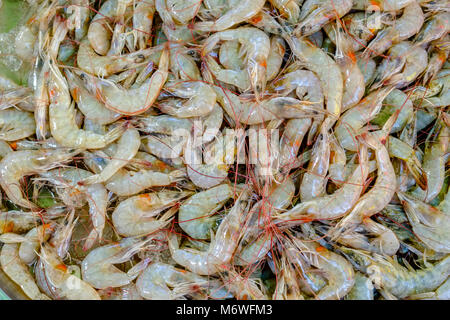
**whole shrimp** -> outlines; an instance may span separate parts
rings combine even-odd
[[[198,10],[201,3],[196,0],[181,1],[177,0],[155,0],[155,6],[164,24],[170,28],[174,28],[175,24],[180,24],[185,25],[189,23],[189,21],[193,20],[196,15]]]
[[[194,24],[194,30],[205,32],[213,32],[222,31],[247,20],[258,14],[264,5],[266,1],[264,0],[244,0],[237,3],[233,6],[226,12],[221,15],[217,20],[211,21],[198,22]]]
[[[153,193],[147,193],[134,196],[120,202],[112,214],[112,221],[118,233],[125,236],[138,236],[152,233],[165,226],[172,220],[175,210],[169,210],[159,218],[154,218],[164,210],[172,206],[192,193],[187,191],[180,192],[167,190]]]
[[[38,209],[37,205],[26,199],[21,187],[20,180],[25,176],[46,171],[64,162],[71,160],[72,158],[77,152],[72,150],[50,149],[41,149],[37,150],[27,150],[12,152],[6,155],[0,162],[0,184],[10,200],[14,203],[25,208]]]
[[[52,73],[49,83],[49,87],[50,105],[49,109],[50,125],[51,132],[56,141],[63,146],[78,148],[90,148],[88,149],[102,148],[119,138],[125,129],[123,126],[117,126],[106,134],[102,135],[87,131],[78,128],[75,118],[74,106],[71,102],[69,90],[67,83],[57,66],[55,61],[50,62],[50,69]]]
[[[369,44],[363,53],[364,57],[376,56],[380,55],[388,49],[394,44],[407,39],[418,33],[422,26],[424,21],[424,15],[420,6],[417,1],[413,1],[403,9],[403,16],[396,20],[394,25],[381,30],[373,40]]]
[[[41,293],[35,281],[26,264],[22,262],[19,256],[19,244],[3,244],[0,254],[0,264],[3,270],[22,290],[30,299],[35,300],[50,300],[47,296]]]

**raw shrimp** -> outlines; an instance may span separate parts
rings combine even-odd
[[[352,0],[306,0],[303,4],[301,13],[299,17],[300,22],[293,31],[294,35],[299,36],[308,36],[320,30],[325,25],[331,21],[340,18],[350,11],[352,7]]]
[[[287,121],[283,134],[280,140],[280,168],[282,172],[289,172],[294,165],[299,150],[302,143],[303,138],[311,125],[311,119],[292,119]]]
[[[208,239],[211,235],[210,230],[216,222],[218,216],[213,216],[225,203],[229,199],[233,196],[233,187],[227,184],[221,184],[204,191],[197,193],[181,204],[179,211],[178,218],[180,227],[191,237],[197,239]]]
[[[141,86],[127,90],[126,90],[111,82],[102,81],[101,89],[97,87],[97,94],[100,100],[105,103],[106,108],[118,113],[128,115],[136,115],[144,112],[151,107],[158,96],[161,89],[166,81],[168,75],[169,59],[169,54],[168,49],[163,49],[157,70],[155,71],[150,78],[145,81]]]
[[[41,242],[46,242],[50,237],[54,230],[55,224],[43,224],[32,229],[24,236],[26,239],[25,241],[21,242],[19,250],[19,256],[22,261],[26,264],[30,264],[36,259],[37,255],[36,254],[39,250]]]
[[[355,151],[357,150],[356,136],[360,133],[362,127],[376,116],[382,107],[382,102],[393,89],[393,87],[385,87],[371,93],[367,96],[354,107],[346,111],[339,119],[335,128],[335,134],[338,141],[342,147],[348,150]]]
[[[129,127],[120,138],[118,142],[117,150],[114,155],[103,170],[99,174],[93,175],[89,177],[80,183],[85,184],[89,184],[102,183],[106,181],[110,178],[119,170],[123,167],[135,156],[139,149],[141,141],[140,140],[140,136],[138,130],[133,127]]]
[[[0,110],[0,139],[7,141],[21,140],[34,134],[36,127],[33,115],[31,113],[18,110],[14,109],[8,109],[6,110]]]
[[[415,44],[419,45],[423,45],[440,38],[449,33],[450,29],[450,23],[449,25],[450,16],[450,12],[439,12],[431,17],[424,25],[423,27],[417,35],[415,39]]]
[[[137,3],[134,8],[133,15],[133,31],[137,39],[138,49],[145,49],[151,36],[153,22],[153,18],[156,10],[154,0],[142,0]]]
[[[334,219],[339,217],[350,211],[355,204],[359,199],[365,183],[368,173],[367,149],[365,146],[361,146],[359,153],[359,165],[356,166],[352,174],[340,189],[336,190],[334,194],[326,195],[300,203],[287,211],[276,215],[274,222],[281,221],[287,221],[295,224],[297,218],[299,223],[306,222],[316,219]]]
[[[155,0],[155,5],[158,12],[164,24],[170,28],[174,28],[175,23],[185,25],[191,20],[193,20],[201,4],[201,2],[197,0],[188,0],[184,1],[174,0]]]
[[[238,2],[233,6],[231,6],[229,10],[221,15],[217,20],[211,21],[198,22],[194,24],[194,30],[205,32],[215,32],[224,30],[229,28],[235,25],[250,19],[254,16],[258,14],[264,5],[266,1],[264,0],[245,0]]]
[[[355,283],[353,287],[350,292],[349,292],[345,298],[347,300],[374,300],[374,287],[372,283],[369,278],[368,278],[359,272],[356,272],[355,277]]]
[[[363,53],[364,57],[376,56],[380,55],[393,45],[401,41],[405,40],[418,33],[422,26],[424,21],[424,15],[420,6],[416,1],[413,1],[403,9],[403,16],[396,20],[394,25],[381,30],[373,40],[369,44]]]
[[[273,80],[279,72],[282,65],[286,49],[285,41],[281,37],[273,36],[270,41],[270,46],[271,50],[270,51],[267,59],[266,80],[269,81]],[[295,0],[288,0],[292,2]]]
[[[165,85],[165,89],[176,96],[188,100],[182,104],[180,100],[171,99],[161,102],[157,105],[161,111],[170,115],[180,118],[201,117],[209,114],[214,107],[216,100],[216,93],[208,84],[198,81],[187,82],[187,81],[181,82],[169,82]]]
[[[32,213],[33,212],[28,212],[9,210],[11,211],[1,212],[0,215],[0,234],[7,233],[22,233],[30,230],[35,227],[39,220],[39,216]]]
[[[44,244],[41,249],[40,260],[45,278],[47,282],[47,286],[54,288],[53,294],[54,298],[64,298],[70,300],[100,300],[100,297],[94,288],[90,286],[87,282],[70,273],[69,269],[61,260],[58,256],[54,248],[47,244]]]
[[[423,84],[427,84],[430,80],[434,79],[441,69],[448,58],[450,51],[447,44],[450,42],[450,36],[447,35],[446,37],[442,38],[442,40],[438,40],[433,42],[432,44],[434,48],[428,64],[423,76]]]
[[[50,105],[49,109],[50,125],[51,132],[56,141],[63,146],[90,149],[102,148],[119,138],[125,129],[124,127],[119,125],[104,135],[100,135],[95,133],[79,129],[76,123],[75,117],[74,106],[71,102],[69,90],[67,83],[57,66],[55,61],[50,62],[50,69],[52,73],[49,83],[49,87]]]
[[[251,85],[257,97],[260,97],[265,90],[267,66],[267,60],[269,56],[270,48],[270,38],[263,32],[257,28],[249,27],[240,27],[240,28],[218,32],[208,38],[203,45],[202,56],[204,56],[208,53],[213,50],[217,43],[221,41],[231,41],[236,40],[241,44],[242,48],[246,53],[247,70],[250,80]]]
[[[360,223],[366,218],[368,218],[383,209],[391,200],[396,190],[396,178],[394,169],[390,160],[388,152],[386,148],[377,137],[373,136],[368,133],[363,133],[359,138],[361,142],[366,144],[375,151],[377,161],[378,175],[375,184],[370,191],[363,195],[358,201],[349,214],[338,223],[333,231],[336,230],[339,235],[341,231],[345,229],[351,228]]]
[[[416,2],[416,0],[379,0],[374,4],[369,0],[353,0],[353,4],[352,9],[360,10],[364,10],[368,9],[369,6],[375,6],[384,11],[397,11],[402,9],[413,2]]]
[[[134,195],[146,189],[156,186],[167,186],[184,178],[186,174],[183,170],[176,170],[166,173],[150,170],[140,170],[136,172],[121,169],[109,179],[105,186],[110,191],[119,196],[127,196]]]
[[[19,248],[18,244],[3,244],[0,255],[0,262],[2,269],[23,291],[30,299],[35,300],[50,300],[47,296],[41,293],[35,281],[26,264],[22,262],[19,256]]]
[[[278,9],[281,14],[291,23],[295,23],[298,22],[299,17],[300,13],[300,7],[299,7],[303,1],[297,0],[269,0],[269,1],[274,7]]]
[[[450,238],[447,231],[450,225],[450,216],[447,214],[405,193],[399,193],[399,198],[402,200],[403,206],[414,231],[415,235],[429,247],[438,252],[450,253]]]
[[[139,274],[130,274],[122,271],[113,265],[126,262],[145,246],[149,239],[129,238],[125,238],[117,244],[111,244],[95,248],[84,258],[81,264],[82,279],[97,289],[104,289],[108,287],[120,287],[129,284]]]
[[[174,205],[192,193],[183,190],[183,192],[173,191],[160,191],[162,192],[147,193],[134,196],[120,202],[112,214],[112,221],[118,233],[125,236],[138,236],[152,233],[166,226],[172,219],[174,211],[170,210],[158,219],[154,218],[164,210]]]
[[[0,184],[10,200],[14,203],[25,208],[38,209],[37,205],[26,199],[23,191],[22,190],[20,180],[27,175],[44,172],[62,163],[70,160],[77,153],[72,151],[61,149],[41,149],[37,150],[27,150],[12,152],[6,155],[0,162]]]
[[[104,105],[98,101],[96,97],[90,94],[90,93],[84,86],[82,80],[69,70],[65,68],[64,72],[68,80],[68,83],[73,100],[76,102],[78,108],[83,114],[87,118],[100,125],[107,125],[117,120],[122,116],[118,113],[116,113],[104,107]],[[81,72],[81,77],[85,79],[85,74]]]

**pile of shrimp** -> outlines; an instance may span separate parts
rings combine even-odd
[[[450,2],[444,0],[106,0],[27,0],[24,19],[0,39],[11,69],[27,71],[25,81],[18,83],[5,76],[0,76],[0,266],[5,273],[29,299],[353,299],[450,299],[450,211],[449,178],[450,71],[449,56]],[[239,138],[226,132],[255,132],[263,141],[255,151],[249,134]]]

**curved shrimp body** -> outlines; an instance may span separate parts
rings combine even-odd
[[[45,279],[44,281],[47,281],[49,287],[52,287],[54,290],[53,294],[55,298],[73,300],[100,300],[100,296],[94,288],[85,281],[70,273],[69,269],[62,261],[57,254],[55,249],[48,244],[44,244],[41,249],[40,262],[43,266],[43,271]]]
[[[206,239],[210,237],[210,230],[217,220],[217,216],[213,216],[225,203],[229,199],[233,196],[233,188],[227,184],[222,184],[201,192],[200,192],[192,196],[181,205],[178,216],[180,226],[190,237],[198,239]]]
[[[82,80],[69,70],[68,69],[64,70],[64,71],[67,78],[70,91],[73,99],[76,103],[78,108],[83,114],[87,118],[100,125],[106,125],[116,121],[122,116],[104,107],[104,105],[97,100],[84,86]]]
[[[376,4],[374,4],[369,0],[353,0],[353,4],[352,9],[360,10],[364,10],[371,6],[375,6],[384,11],[397,11],[402,9],[413,2],[417,1],[415,0],[377,0]]]
[[[290,47],[295,56],[304,64],[306,68],[315,73],[318,77],[321,83],[321,87],[326,101],[326,109],[329,115],[333,120],[337,120],[341,112],[342,107],[343,85],[343,80],[341,70],[334,60],[328,56],[328,54],[304,38],[290,37],[285,35],[283,36]],[[334,123],[330,123],[331,126]]]
[[[128,115],[136,115],[144,112],[151,107],[158,96],[160,91],[167,79],[169,64],[169,53],[167,49],[163,49],[159,62],[158,69],[153,73],[151,77],[138,87],[126,90],[110,82],[108,85],[102,86],[102,89],[97,88],[100,100],[104,102],[106,107],[111,110],[118,113]]]
[[[296,158],[301,145],[303,139],[306,133],[310,129],[311,123],[311,119],[292,119],[287,121],[283,134],[280,140],[280,167],[282,172],[289,172],[291,168],[295,167]]]
[[[385,289],[396,297],[399,298],[404,298],[413,295],[432,291],[439,287],[448,277],[450,274],[450,256],[446,256],[444,259],[432,266],[425,269],[414,271],[410,271],[402,266],[392,258],[375,255],[367,269],[366,273],[378,281],[380,287]]]
[[[380,31],[374,39],[369,44],[364,52],[364,56],[368,57],[380,55],[393,45],[401,41],[405,40],[418,33],[422,26],[424,21],[424,15],[420,6],[415,0],[403,9],[403,15],[398,19],[394,25]]]
[[[375,118],[382,106],[382,102],[393,89],[393,87],[385,87],[371,93],[364,99],[354,107],[345,112],[336,124],[335,131],[336,138],[343,148],[353,151],[357,151],[356,135],[357,136],[365,124]]]
[[[380,211],[390,202],[396,190],[396,177],[394,169],[390,160],[390,157],[386,147],[379,141],[378,137],[371,135],[368,133],[363,133],[360,137],[361,142],[366,144],[375,151],[377,163],[378,176],[372,189],[361,197],[348,215],[337,224],[334,230],[342,230],[349,226],[361,223],[365,217],[367,218]]]
[[[120,138],[117,145],[117,149],[112,158],[108,163],[101,173],[89,177],[81,183],[85,184],[89,184],[102,183],[106,181],[110,178],[119,170],[123,167],[135,156],[139,149],[141,141],[140,140],[140,136],[138,130],[132,127],[129,127]]]
[[[145,242],[145,240],[142,241],[138,238],[124,238],[120,243],[107,245],[95,248],[84,258],[81,264],[82,279],[97,289],[104,289],[110,287],[120,287],[128,284],[137,276],[133,274],[128,274],[115,267],[114,264],[124,263],[140,250]]]
[[[180,0],[155,0],[155,5],[158,12],[164,24],[170,28],[174,28],[175,24],[185,25],[194,19],[201,4],[196,0],[178,1]]]
[[[0,254],[0,264],[5,274],[15,282],[30,299],[35,300],[48,300],[49,298],[45,295],[41,293],[34,279],[29,270],[28,266],[23,262],[21,260],[19,256],[19,248],[18,244],[3,244]]]
[[[177,79],[188,81],[201,80],[200,72],[195,60],[189,54],[189,49],[183,46],[177,45],[172,45],[170,51],[170,75]]]
[[[445,155],[448,151],[450,130],[446,124],[441,121],[438,125],[438,136],[436,142],[427,143],[422,166],[423,170],[425,173],[428,181],[426,190],[419,188],[417,188],[411,192],[411,195],[426,202],[430,202],[432,200],[439,194],[445,179]]]
[[[158,219],[155,218],[160,212],[169,207],[172,206],[192,193],[188,192],[166,191],[162,191],[157,193],[147,193],[134,196],[123,201],[117,206],[112,215],[112,221],[118,233],[125,236],[136,236],[149,234],[163,227],[169,223],[172,217],[174,212],[171,211]]]
[[[192,289],[199,285],[206,285],[208,281],[204,278],[191,272],[176,268],[171,265],[158,262],[150,264],[141,274],[136,281],[136,286],[140,295],[145,299],[156,300],[174,300],[180,298],[186,294],[190,293]],[[190,283],[192,287],[188,286]]]
[[[204,56],[214,48],[219,41],[231,41],[236,40],[245,48],[247,65],[247,71],[250,79],[251,85],[257,95],[259,95],[263,93],[265,89],[267,65],[267,60],[269,56],[270,48],[270,38],[263,32],[257,28],[249,27],[240,27],[240,28],[218,32],[207,39],[203,45],[202,54]]]
[[[351,289],[354,285],[355,281],[355,274],[352,265],[344,258],[338,254],[328,250],[314,242],[308,242],[297,240],[295,240],[297,247],[303,249],[302,255],[304,255],[307,261],[311,264],[325,273],[325,277],[327,281],[327,285],[320,290],[315,296],[317,300],[338,300],[344,297]]]
[[[185,267],[189,270],[200,275],[212,275],[219,271],[219,266],[226,264],[231,260],[232,256],[238,245],[243,219],[247,205],[245,201],[248,195],[244,191],[224,218],[221,223],[216,233],[209,246],[208,250],[204,251],[199,251],[192,249],[180,249],[178,245],[177,235],[171,235],[169,241],[169,248],[173,259],[179,264]]]
[[[296,23],[298,20],[300,13],[300,7],[301,1],[297,0],[269,0],[269,1],[274,7],[278,9],[281,14],[291,23]]]
[[[450,12],[439,12],[434,15],[426,22],[424,26],[417,35],[415,40],[415,44],[420,45],[426,44],[430,42],[438,39],[449,33],[450,29],[450,23],[449,25],[450,16]]]
[[[197,22],[194,26],[194,30],[205,32],[215,32],[224,30],[230,28],[235,25],[250,19],[259,13],[263,7],[266,1],[264,0],[244,0],[237,3],[233,6],[225,13],[222,14],[217,20],[213,21]]]
[[[25,112],[14,109],[9,109],[5,110],[0,110],[0,140],[11,141],[23,139],[32,135],[35,131],[36,127],[33,115],[29,112]]]
[[[39,220],[39,217],[31,212],[15,211],[9,211],[5,212],[0,212],[0,234],[7,233],[21,233],[25,232],[34,228]]]
[[[230,117],[243,124],[253,125],[254,124],[260,124],[267,121],[279,119],[304,118],[308,118],[318,116],[319,112],[314,106],[296,99],[288,97],[280,97],[270,98],[257,102],[251,101],[236,95],[229,91],[220,88],[216,88],[217,98],[218,101]]]
[[[307,222],[318,219],[335,219],[350,211],[355,204],[359,199],[364,186],[365,181],[369,172],[367,157],[367,149],[365,146],[361,146],[359,153],[359,165],[357,165],[351,175],[343,186],[334,193],[330,195],[326,195],[300,203],[289,210],[276,216],[274,221],[288,221],[295,224],[298,219],[298,223]]]
[[[321,28],[332,20],[342,17],[352,9],[352,0],[306,0],[302,6],[302,10],[299,18],[300,22],[294,30],[294,34],[298,36],[308,36],[320,30]]]
[[[107,22],[108,19],[115,19],[124,13],[127,5],[131,1],[112,0],[108,0],[103,4],[98,12],[94,17],[91,22],[88,29],[87,38],[93,48],[98,54],[102,55],[106,55],[110,47],[110,40],[112,35]]]
[[[414,234],[429,247],[438,252],[450,253],[450,237],[447,231],[450,225],[450,216],[433,207],[404,193],[400,193],[399,197],[402,201],[404,209],[413,228]]]
[[[27,150],[12,152],[5,156],[0,163],[0,184],[10,200],[14,203],[22,207],[36,209],[36,205],[25,198],[21,187],[20,180],[27,175],[43,172],[52,168],[65,161],[70,160],[73,156],[75,152],[69,152],[66,150],[61,150],[57,149],[53,150],[39,149],[41,150]]]
[[[50,126],[51,132],[56,141],[63,146],[70,147],[91,149],[102,148],[120,137],[124,130],[123,126],[118,126],[106,134],[102,135],[79,129],[76,122],[74,108],[71,100],[68,86],[66,81],[57,67],[55,62],[53,61],[50,66],[52,73],[51,79],[49,83],[50,107],[49,108]]]
[[[144,190],[154,186],[167,186],[175,182],[182,180],[186,175],[184,171],[176,170],[167,173],[149,170],[140,170],[135,172],[122,169],[109,179],[105,186],[110,191],[119,196],[129,196],[134,195]]]
[[[167,100],[159,103],[159,109],[163,112],[179,118],[201,117],[209,114],[214,107],[216,100],[216,93],[208,84],[198,81],[187,82],[187,81],[180,82],[168,82],[164,88],[175,96],[185,99],[189,99],[187,101],[181,104],[178,100]]]

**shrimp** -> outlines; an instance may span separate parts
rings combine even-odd
[[[377,65],[373,59],[369,58],[370,59],[358,59],[357,62],[359,68],[362,73],[364,78],[364,82],[367,88],[374,80],[376,73],[376,69]]]
[[[137,39],[138,49],[145,49],[150,39],[151,35],[152,27],[153,23],[153,19],[156,9],[154,0],[144,0],[138,2],[134,8],[133,15],[133,31]]]
[[[353,227],[381,210],[390,202],[396,190],[396,179],[395,172],[393,167],[386,147],[382,144],[378,138],[367,133],[363,133],[358,139],[374,150],[377,162],[378,174],[375,184],[372,189],[361,197],[348,215],[341,220],[335,227],[332,233],[335,235],[337,233],[342,235],[341,231]]]
[[[18,244],[9,244],[5,243],[7,244],[3,244],[0,255],[0,264],[3,270],[8,277],[15,282],[30,299],[35,300],[50,300],[47,296],[41,293],[35,281],[26,264],[22,262],[19,256],[19,248]]]
[[[120,202],[112,214],[112,221],[118,233],[125,236],[139,236],[152,233],[165,226],[170,222],[172,217],[175,212],[170,210],[160,218],[156,219],[155,217],[164,210],[174,205],[192,193],[185,191],[181,192],[175,191],[160,191],[162,192],[147,193],[134,196]]]
[[[316,219],[335,219],[345,214],[350,211],[360,198],[368,172],[367,148],[363,144],[359,151],[359,165],[355,167],[354,171],[341,188],[337,190],[334,194],[326,195],[300,203],[295,206],[286,212],[280,213],[274,216],[274,223],[284,221],[296,223],[297,218],[299,223],[306,222]]]
[[[102,82],[101,88],[97,87],[97,94],[99,98],[105,105],[109,109],[120,114],[131,115],[136,115],[144,112],[151,107],[158,96],[160,91],[167,79],[169,63],[169,53],[167,49],[163,49],[159,62],[159,69],[153,73],[151,77],[144,82],[141,86],[127,90],[126,90],[111,82]]]
[[[108,0],[102,4],[99,11],[94,17],[91,22],[88,29],[87,38],[94,51],[101,55],[106,55],[110,47],[111,32],[108,24],[107,20],[116,19],[125,13],[126,6],[132,1],[128,0]]]
[[[435,128],[437,136],[436,142],[427,142],[423,162],[423,169],[426,175],[427,182],[427,189],[417,188],[411,192],[411,195],[425,202],[429,202],[439,194],[445,179],[445,155],[448,151],[450,130],[448,126],[440,120]]]
[[[16,211],[10,210],[11,211],[1,212],[0,215],[0,234],[7,233],[22,233],[30,230],[35,227],[39,220],[39,217],[31,212]]]
[[[249,195],[244,191],[238,198],[233,206],[220,224],[215,236],[211,236],[212,240],[207,251],[199,251],[192,249],[180,249],[178,245],[178,240],[175,234],[169,235],[169,248],[173,259],[179,264],[183,266],[192,272],[201,275],[212,275],[219,271],[219,266],[227,264],[232,258],[232,256],[238,245],[241,233],[241,226],[247,205],[246,201]]]
[[[22,26],[19,31],[16,37],[14,45],[16,54],[23,60],[29,60],[33,55],[33,48],[35,43],[37,39],[36,35],[30,27],[26,26]]]
[[[91,95],[89,91],[84,87],[82,80],[69,70],[65,69],[65,75],[68,80],[67,82],[73,99],[77,104],[78,109],[82,112],[85,117],[100,125],[106,125],[116,121],[122,116],[104,107],[104,105],[97,100],[95,96]],[[81,73],[81,77],[85,78],[84,73]]]
[[[270,3],[276,8],[277,8],[282,15],[284,17],[291,23],[297,23],[300,13],[300,7],[299,7],[302,1],[298,0],[269,0]]]
[[[46,242],[50,237],[54,229],[54,224],[44,224],[36,227],[30,230],[25,236],[25,241],[21,242],[19,249],[19,256],[22,261],[26,264],[31,264],[35,260],[37,256],[36,252],[39,250],[41,242]]]
[[[83,249],[87,250],[93,246],[96,241],[101,239],[105,225],[106,217],[106,212],[108,204],[108,194],[106,188],[100,183],[95,183],[97,184],[92,184],[87,187],[85,192],[87,201],[89,205],[89,214],[92,222],[93,228],[89,234],[86,240]]]
[[[228,290],[236,299],[241,300],[246,300],[250,299],[255,300],[268,300],[266,289],[262,283],[260,278],[244,278],[241,273],[233,269],[227,270],[227,271],[224,277],[224,285]]]
[[[343,83],[342,73],[335,61],[331,58],[322,50],[303,38],[291,37],[284,33],[283,34],[284,38],[290,47],[293,53],[307,69],[315,73],[321,82],[321,86],[326,102],[326,110],[329,116],[335,121],[338,119],[342,109]],[[333,125],[332,121],[329,126]]]
[[[338,121],[335,128],[335,134],[338,141],[342,147],[348,150],[355,151],[357,150],[356,136],[360,133],[362,127],[376,116],[382,107],[382,103],[386,96],[395,88],[391,87],[385,87],[371,93],[354,107],[346,111]]]
[[[63,146],[78,148],[94,149],[98,148],[102,148],[119,138],[125,129],[123,126],[118,126],[104,135],[100,135],[95,133],[79,129],[75,120],[74,106],[71,102],[69,90],[67,83],[57,66],[55,61],[51,61],[50,68],[52,72],[51,80],[49,82],[49,86],[50,104],[49,108],[50,126],[51,132],[56,141]]]
[[[380,0],[376,2],[376,6],[381,10],[386,11],[397,11],[402,9],[413,2],[417,1],[415,0]],[[374,5],[369,1],[371,0],[353,0],[353,4],[352,9],[361,10],[366,10],[369,6]]]
[[[288,97],[275,97],[262,100],[258,102],[250,101],[229,91],[220,88],[216,88],[217,99],[226,112],[231,118],[236,120],[243,124],[253,125],[256,124],[260,124],[267,121],[279,119],[308,118],[318,116],[320,111],[313,106],[300,100]]]
[[[33,115],[31,113],[18,110],[14,109],[9,109],[7,110],[0,110],[0,139],[2,140],[9,141],[20,140],[28,137],[34,134],[36,127]]]
[[[217,20],[211,21],[198,22],[194,24],[194,30],[202,32],[213,32],[222,31],[226,29],[230,28],[235,25],[250,19],[259,13],[263,7],[266,1],[264,0],[243,0],[230,7],[228,11],[222,14]]]
[[[403,9],[403,16],[396,20],[394,25],[381,30],[373,40],[369,44],[363,53],[363,57],[367,58],[371,56],[376,56],[380,55],[393,45],[409,38],[418,33],[422,26],[424,21],[424,15],[420,6],[415,0]]]
[[[447,279],[450,274],[450,256],[447,256],[442,260],[434,265],[424,269],[415,271],[411,271],[402,266],[393,258],[376,254],[370,260],[369,264],[366,268],[365,273],[369,275],[370,279],[374,279],[375,287],[383,288],[398,298],[404,298],[413,295],[432,291],[439,287]]]
[[[174,28],[175,23],[184,25],[188,23],[189,21],[194,19],[201,4],[198,0],[189,0],[185,1],[173,0],[155,0],[155,5],[160,17],[166,25],[170,28]]]
[[[415,235],[429,247],[438,252],[450,253],[450,238],[447,231],[450,225],[450,217],[445,213],[405,193],[399,193],[398,195],[401,200],[406,213],[411,224]]]
[[[14,203],[25,208],[38,209],[37,205],[26,199],[21,187],[20,180],[27,175],[43,172],[57,166],[61,163],[68,161],[78,152],[58,149],[40,149],[38,150],[27,150],[12,152],[6,155],[0,162],[0,184],[10,200]]]
[[[121,169],[107,181],[106,186],[107,189],[119,196],[129,196],[134,195],[146,189],[156,186],[167,186],[184,178],[186,174],[183,170],[175,170],[167,173],[150,170],[140,170],[136,172],[128,171]]]
[[[280,140],[280,168],[282,172],[289,172],[295,164],[295,160],[301,145],[303,138],[311,125],[311,119],[292,119],[287,121],[283,134]]]
[[[423,45],[438,39],[442,37],[450,32],[450,26],[448,22],[450,19],[450,12],[439,12],[434,15],[426,22],[424,26],[417,35],[414,41],[416,45]]]
[[[209,281],[203,277],[184,270],[176,268],[171,265],[159,262],[156,262],[149,265],[141,274],[137,279],[136,286],[139,293],[143,298],[153,300],[173,300],[182,298],[183,296],[192,292],[200,286],[208,286]]]
[[[120,287],[129,284],[139,274],[127,273],[122,271],[113,265],[126,262],[145,246],[149,239],[129,238],[125,238],[118,243],[98,247],[91,251],[89,253],[83,260],[81,264],[82,279],[96,289],[104,289],[110,287]]]
[[[106,181],[110,178],[119,170],[123,167],[135,156],[139,149],[141,141],[140,140],[140,136],[138,130],[133,127],[129,127],[119,139],[117,149],[114,155],[109,162],[105,168],[99,174],[93,175],[89,177],[80,183],[85,184],[89,184],[102,183]]]
[[[271,50],[270,51],[267,59],[266,78],[267,81],[271,81],[276,77],[279,72],[283,62],[284,57],[286,50],[285,42],[282,38],[277,36],[273,36],[270,41],[270,46]],[[290,0],[291,2],[294,0]]]
[[[201,80],[201,76],[195,60],[193,57],[188,54],[191,52],[188,48],[178,45],[172,45],[170,51],[170,67],[171,75],[178,79],[188,81]]]
[[[187,82],[168,82],[165,87],[165,89],[174,95],[181,98],[188,99],[186,102],[182,103],[178,100],[170,99],[159,103],[159,109],[163,112],[178,118],[202,117],[209,114],[214,107],[216,100],[216,94],[212,88],[209,85],[199,81]]]
[[[247,70],[250,80],[251,85],[257,97],[261,97],[261,95],[265,90],[267,66],[267,60],[269,56],[270,48],[270,38],[263,32],[257,28],[249,27],[240,27],[240,28],[218,32],[208,38],[203,45],[202,56],[205,56],[208,52],[212,51],[216,44],[221,41],[230,41],[237,40],[241,45],[246,54]]]
[[[274,294],[272,298],[274,300],[303,300],[305,299],[301,292],[300,287],[295,272],[295,270],[292,265],[288,260],[286,255],[282,255],[280,264],[277,268],[279,275],[277,275],[277,282]]]
[[[357,63],[356,58],[352,49],[350,41],[342,36],[343,32],[341,24],[336,22],[336,50],[335,59],[342,72],[344,81],[344,88],[342,100],[342,112],[356,105],[360,101],[364,94],[365,84],[364,77]]]
[[[325,187],[328,180],[326,176],[329,168],[330,146],[328,128],[324,125],[313,147],[311,158],[308,165],[307,171],[303,176],[300,188],[300,197],[303,202],[314,198],[319,197],[325,193]]]
[[[423,76],[423,84],[427,83],[434,79],[441,69],[448,58],[450,50],[447,46],[450,40],[450,36],[448,35],[441,40],[434,41],[432,44],[434,48],[428,64]]]
[[[293,31],[295,36],[308,36],[320,30],[326,24],[335,19],[342,17],[352,9],[352,0],[306,0],[302,6],[302,10],[299,18],[300,22]]]
[[[352,265],[340,255],[328,250],[325,248],[314,242],[308,242],[297,239],[292,239],[293,243],[293,247],[291,249],[295,248],[300,251],[303,258],[309,264],[314,266],[324,272],[328,284],[315,295],[317,300],[331,300],[340,299],[346,295],[352,288],[355,282],[355,274]]]
[[[218,217],[213,215],[224,205],[227,200],[233,197],[233,188],[227,184],[222,184],[195,194],[185,201],[180,207],[178,216],[179,222],[179,226],[191,237],[197,239],[206,239],[210,237],[210,230],[215,223]]]
[[[85,281],[70,273],[69,269],[61,260],[58,256],[54,248],[47,244],[43,244],[40,255],[40,262],[42,265],[43,276],[48,286],[55,290],[52,293],[55,298],[64,298],[70,300],[100,300],[100,297],[94,288]]]

